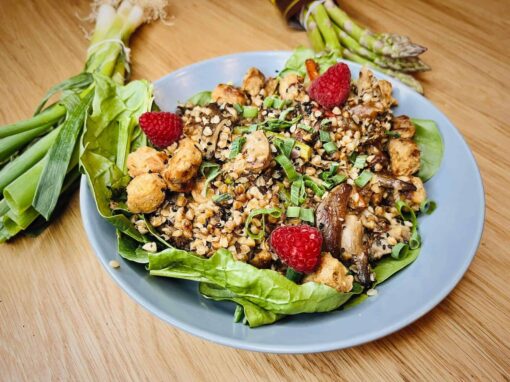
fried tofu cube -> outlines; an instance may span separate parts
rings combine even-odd
[[[347,293],[352,289],[354,279],[352,275],[348,275],[348,270],[340,261],[333,257],[330,253],[326,252],[322,257],[319,266],[316,271],[306,276],[303,280],[303,282],[315,282],[327,285],[335,289],[340,292]]]
[[[127,187],[127,205],[130,212],[137,213],[150,213],[155,211],[163,202],[165,198],[165,193],[166,185],[159,175],[155,174],[150,174],[142,174],[137,176],[131,180]]]
[[[417,172],[420,166],[420,151],[416,143],[410,139],[404,138],[400,138],[398,139],[391,139],[388,145],[388,150],[390,157],[391,167],[392,173],[396,176],[409,176]]]

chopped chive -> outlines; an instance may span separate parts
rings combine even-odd
[[[427,199],[423,201],[420,206],[420,212],[424,213],[429,215],[433,213],[437,206],[437,205],[435,202],[428,199]]]
[[[273,96],[268,96],[270,97],[266,97],[263,102],[263,107],[267,109],[272,107],[275,99],[274,98]]]
[[[290,159],[285,156],[285,155],[281,154],[276,157],[275,160],[283,169],[289,181],[295,181],[299,176],[292,163]]]
[[[287,209],[286,214],[287,218],[297,218],[300,216],[300,212],[301,208],[297,206],[288,206]]]
[[[409,247],[407,244],[403,243],[398,243],[392,248],[391,257],[397,260],[399,260],[405,257],[408,251]]]
[[[229,159],[232,159],[236,157],[241,151],[243,146],[246,141],[246,138],[241,136],[242,137],[237,137],[232,143],[230,148]]]
[[[305,187],[310,188],[314,193],[320,197],[322,197],[325,193],[325,189],[324,189],[319,185],[312,180],[310,179],[305,179]]]
[[[358,155],[355,159],[353,166],[354,167],[359,169],[363,169],[365,167],[366,161],[368,157],[367,155]]]
[[[214,203],[218,203],[218,204],[228,200],[232,199],[232,195],[228,194],[229,193],[225,193],[223,194],[219,194],[212,196],[212,200]]]
[[[314,224],[315,220],[314,211],[312,208],[301,208],[300,211],[300,219],[309,223]]]
[[[315,132],[314,131],[313,127],[307,125],[302,123],[303,124],[299,124],[298,127],[299,128],[307,132],[311,133]]]
[[[294,110],[294,107],[289,107],[281,112],[278,119],[281,121],[286,121],[287,116],[290,112]]]
[[[323,145],[324,150],[329,154],[332,154],[336,152],[337,151],[337,147],[335,143],[333,142],[328,142]]]
[[[290,158],[293,149],[296,142],[296,140],[292,138],[275,138],[273,142],[274,144],[279,150],[282,154],[289,158]]]
[[[243,114],[243,106],[241,104],[237,103],[233,105],[233,106],[237,113],[241,114],[242,112]]]
[[[324,118],[326,119],[321,120],[320,125],[321,127],[325,127],[331,125],[332,121],[328,118]]]
[[[248,236],[255,240],[259,240],[263,238],[265,233],[265,221],[264,216],[269,215],[275,218],[280,218],[282,213],[281,209],[273,207],[274,208],[264,208],[252,210],[248,216],[245,225],[245,231]],[[253,218],[258,215],[262,215],[261,219],[262,223],[260,231],[255,235],[250,229],[250,225]]]
[[[319,130],[319,135],[321,142],[325,143],[330,142],[331,142],[331,137],[329,132],[324,130]]]
[[[368,170],[364,170],[354,181],[354,182],[357,186],[361,188],[365,186],[372,178],[373,174],[369,171]]]
[[[287,103],[287,102],[279,97],[275,97],[273,103],[273,107],[276,109],[283,109],[283,108]]]
[[[303,275],[302,273],[298,272],[293,269],[289,267],[290,268],[287,268],[285,277],[291,281],[295,282],[296,283],[300,281]]]
[[[291,188],[290,198],[292,204],[298,206],[303,203],[306,198],[306,191],[303,179],[304,178],[300,177],[292,183]]]
[[[257,117],[258,113],[258,108],[254,106],[245,106],[243,109],[242,114],[243,112],[243,117],[246,118],[251,119]]]

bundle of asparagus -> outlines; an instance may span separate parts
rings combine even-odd
[[[143,24],[164,15],[165,0],[123,0],[94,0],[93,5],[93,13],[96,23],[83,72],[51,88],[36,109],[35,114],[32,118],[0,127],[0,244],[25,230],[31,230],[34,226],[47,221],[58,210],[63,198],[76,183],[79,178],[80,137],[87,119],[93,96],[96,90],[95,75],[101,75],[110,78],[121,85],[129,74],[129,50],[127,46],[130,37],[137,28]],[[59,100],[46,107],[46,103],[58,93],[62,93]],[[121,153],[121,157],[124,161],[128,153]]]
[[[392,34],[377,34],[361,27],[357,24],[342,10],[332,0],[312,2],[301,11],[300,21],[307,31],[311,45],[316,52],[333,51],[341,57],[373,68],[396,78],[423,94],[423,89],[420,83],[410,73],[427,71],[431,68],[420,59],[419,55],[425,52],[426,48],[412,42],[408,37]]]

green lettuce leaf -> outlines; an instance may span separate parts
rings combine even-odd
[[[317,54],[311,49],[303,47],[298,47],[285,63],[284,68],[279,74],[280,78],[291,72],[297,73],[306,79],[308,79],[305,63],[307,59],[313,58],[319,66],[319,70],[321,74],[327,70],[328,68],[337,63],[340,58],[340,56],[335,52]]]
[[[390,256],[388,256],[379,261],[375,267],[374,266],[374,271],[376,275],[376,281],[374,286],[381,284],[392,276],[412,263],[416,260],[420,252],[420,248],[412,250],[409,250],[406,256],[401,259],[396,259]]]
[[[141,248],[138,241],[123,233],[118,229],[116,230],[117,238],[117,250],[120,256],[130,261],[143,264],[147,264],[149,261],[148,252]]]
[[[211,96],[212,92],[210,91],[202,91],[189,98],[186,103],[188,103],[194,105],[204,106],[210,103],[211,103],[212,99]]]
[[[125,214],[112,212],[110,202],[115,194],[121,192],[126,186],[130,179],[125,173],[125,162],[128,154],[131,150],[131,144],[138,141],[143,134],[139,134],[138,119],[143,112],[150,110],[152,103],[152,85],[146,81],[133,81],[124,86],[118,84],[107,77],[95,73],[94,80],[96,85],[94,97],[92,103],[92,113],[87,120],[80,147],[80,165],[86,176],[94,197],[98,211],[102,217],[108,221],[119,230],[139,242],[147,242],[146,238],[138,232]]]
[[[353,295],[362,292],[356,287],[349,293],[340,293],[326,285],[310,282],[299,286],[275,271],[256,268],[246,263],[234,260],[230,252],[224,249],[219,250],[209,258],[203,258],[182,250],[171,248],[158,253],[149,254],[149,269],[151,275],[178,278],[205,282],[214,284],[227,289],[239,297],[273,313],[284,314],[294,314],[330,311],[336,309],[347,301]]]
[[[242,307],[245,318],[249,326],[253,328],[256,327],[271,324],[285,317],[285,315],[275,313],[265,310],[245,299],[241,298],[229,290],[218,286],[217,285],[201,282],[199,286],[199,292],[206,298],[218,301],[231,301],[237,303]]]
[[[418,176],[425,182],[434,176],[440,167],[444,152],[444,146],[441,134],[436,124],[433,120],[411,119],[416,128],[416,132],[414,139],[421,151],[421,159],[420,168]]]

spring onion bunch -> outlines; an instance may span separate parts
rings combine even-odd
[[[377,34],[360,26],[332,0],[327,0],[323,3],[313,2],[302,10],[300,19],[301,23],[306,30],[312,47],[317,52],[335,52],[338,56],[373,68],[396,78],[423,94],[423,89],[421,85],[410,73],[427,71],[431,68],[418,57],[427,50],[426,48],[414,43],[407,37],[394,34]]]
[[[0,127],[0,242],[3,242],[23,231],[29,229],[36,220],[48,220],[59,206],[59,202],[64,194],[76,183],[79,177],[79,143],[94,97],[97,85],[94,76],[99,75],[111,78],[115,83],[123,84],[130,72],[128,43],[131,35],[142,24],[165,16],[164,9],[166,4],[166,0],[146,0],[139,4],[135,1],[124,0],[120,2],[93,2],[95,26],[87,53],[86,63],[82,72],[52,87],[37,107],[32,118],[6,125]],[[47,103],[59,93],[57,102]],[[125,161],[126,153],[118,157],[120,161]]]

